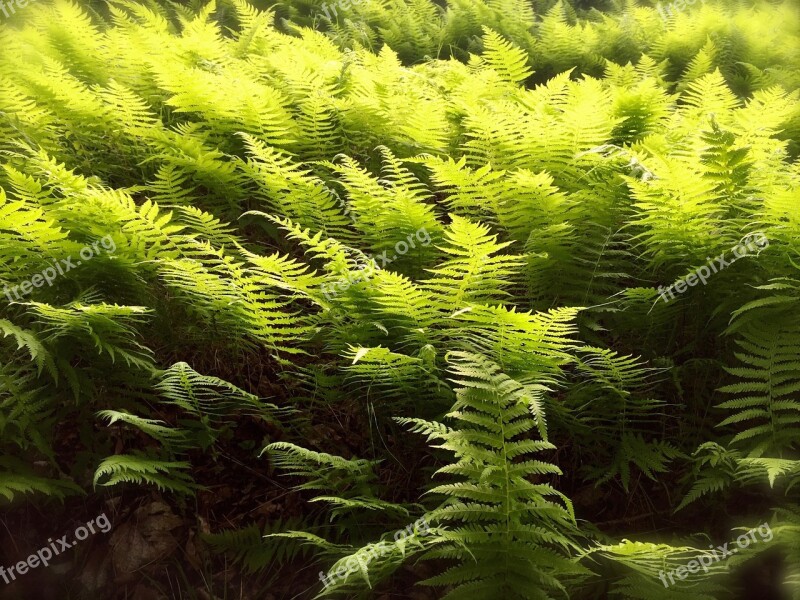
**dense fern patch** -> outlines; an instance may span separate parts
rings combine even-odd
[[[0,586],[0,598],[314,598],[800,598],[800,201],[799,16],[794,2],[705,1],[669,14],[656,3],[478,0],[289,1],[269,8],[243,0],[196,2],[39,0],[0,21],[0,500],[11,542],[0,549],[0,565],[15,565],[57,533],[104,510],[113,515],[114,532],[74,547],[70,560]]]

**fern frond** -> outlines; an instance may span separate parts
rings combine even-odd
[[[180,494],[192,495],[198,487],[189,474],[183,471],[190,468],[190,463],[179,461],[165,461],[141,454],[111,456],[103,460],[95,471],[93,482],[95,486],[100,485],[108,487],[125,483],[145,484],[154,485],[161,490],[167,490]]]

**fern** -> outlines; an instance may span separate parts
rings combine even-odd
[[[711,600],[724,588],[714,581],[714,577],[726,573],[729,566],[713,559],[710,552],[686,546],[675,546],[668,544],[623,540],[616,544],[603,544],[588,551],[587,555],[596,560],[602,558],[608,560],[616,567],[623,567],[611,587],[614,594],[624,598],[635,599],[655,598],[660,599],[679,598]],[[674,577],[669,577],[674,571],[701,556],[707,557],[708,570],[686,582]]]
[[[800,434],[800,404],[792,396],[800,387],[800,366],[796,362],[800,339],[793,330],[767,332],[763,331],[743,331],[736,344],[742,349],[736,356],[743,366],[727,370],[742,381],[722,387],[721,392],[736,394],[737,398],[720,403],[719,407],[734,412],[719,424],[720,428],[736,424],[740,430],[731,441],[735,445],[745,446],[751,456],[758,457],[768,452],[778,452],[792,447]]]
[[[180,494],[193,494],[198,487],[187,473],[181,471],[190,468],[189,463],[178,461],[163,461],[141,454],[111,456],[103,460],[96,469],[93,481],[95,486],[100,485],[108,487],[124,483],[144,484],[153,485],[162,490],[167,490]]]
[[[489,66],[498,73],[503,81],[513,84],[519,84],[525,81],[533,72],[527,68],[528,57],[526,53],[507,41],[502,39],[498,33],[488,28],[484,28],[485,34],[483,41],[484,52],[482,56]]]
[[[257,397],[220,378],[199,374],[186,363],[178,362],[162,373],[154,388],[168,403],[178,407],[190,415],[210,420],[216,420],[236,413],[256,415],[268,420],[276,419],[278,414],[286,414],[286,409],[281,410],[275,405],[264,403]]]
[[[0,29],[0,472],[0,497],[12,503],[78,494],[88,465],[96,465],[94,486],[120,486],[134,500],[155,486],[167,499],[199,491],[193,470],[232,485],[256,445],[289,480],[293,517],[242,523],[249,501],[284,502],[268,477],[223,511],[230,531],[211,521],[208,544],[246,570],[307,591],[312,560],[343,573],[319,592],[351,598],[403,593],[412,577],[440,587],[447,598],[657,597],[722,598],[736,593],[739,568],[768,554],[743,552],[683,585],[665,588],[658,575],[699,555],[695,542],[677,536],[672,511],[681,510],[682,528],[716,540],[732,513],[774,508],[776,538],[790,568],[795,561],[798,416],[797,256],[800,251],[797,37],[792,3],[703,2],[663,17],[655,2],[562,0],[365,0],[335,4],[296,0],[263,11],[247,0],[73,2],[53,0],[19,9]],[[667,304],[659,291],[723,254],[754,232],[762,232],[770,246],[717,272]],[[115,248],[37,287],[43,272],[106,237]],[[391,538],[412,514],[424,514],[436,527]],[[236,571],[212,569],[205,586],[218,592],[236,582]],[[214,494],[200,497],[204,517],[223,515]],[[433,448],[407,440],[402,425],[424,435]]]
[[[508,286],[513,275],[518,272],[521,262],[519,255],[499,254],[499,251],[509,246],[510,242],[498,243],[495,236],[491,235],[488,228],[459,217],[454,217],[451,227],[445,234],[448,246],[441,248],[451,259],[430,270],[437,278],[426,280],[426,288],[430,290],[441,304],[452,307],[456,310],[463,308],[472,303],[498,302],[509,293],[502,288]]]
[[[426,516],[430,521],[451,526],[439,545],[423,555],[423,559],[446,558],[457,562],[441,574],[425,580],[426,585],[454,586],[445,598],[540,597],[564,588],[559,578],[584,572],[567,558],[569,550],[574,549],[574,515],[569,500],[548,484],[531,482],[528,478],[560,474],[557,466],[532,458],[534,453],[554,448],[552,444],[523,435],[536,427],[536,421],[530,417],[522,386],[502,373],[498,366],[482,357],[465,353],[452,353],[450,363],[454,381],[459,385],[456,403],[448,416],[459,428],[452,429],[415,419],[397,419],[430,439],[441,442],[440,447],[455,454],[457,461],[440,469],[437,473],[458,476],[457,482],[435,486],[430,492],[445,498],[443,505]]]
[[[276,467],[286,470],[288,475],[304,477],[309,480],[299,485],[299,489],[330,491],[342,495],[358,496],[369,492],[371,482],[375,480],[373,469],[377,463],[361,459],[347,459],[329,454],[316,452],[285,442],[277,442],[267,446],[263,451],[268,453]]]
[[[153,438],[166,447],[178,447],[187,443],[186,434],[178,430],[165,426],[163,421],[148,419],[136,416],[129,413],[111,410],[99,411],[98,416],[108,421],[109,427],[117,422],[121,422],[131,425]]]
[[[217,533],[207,533],[202,536],[203,541],[209,545],[213,552],[230,556],[235,564],[241,564],[248,573],[256,573],[268,567],[274,568],[304,557],[309,553],[307,548],[295,540],[269,537],[275,533],[307,525],[297,518],[280,519],[280,517],[263,528],[253,525],[240,529],[223,530]]]
[[[17,496],[34,493],[40,493],[63,500],[68,495],[84,493],[78,485],[68,480],[58,479],[50,479],[37,475],[27,466],[12,457],[1,457],[0,462],[0,494],[10,502],[14,500]]]

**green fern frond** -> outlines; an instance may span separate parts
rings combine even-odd
[[[529,57],[524,51],[502,38],[499,34],[488,27],[484,27],[483,48],[482,59],[494,70],[498,73],[503,81],[517,85],[522,83],[532,75],[533,71],[528,68]]]
[[[740,382],[723,386],[720,391],[738,396],[734,399],[723,402],[717,407],[734,412],[719,424],[720,428],[735,425],[739,430],[731,441],[735,445],[747,448],[751,457],[758,457],[770,451],[778,452],[792,447],[800,434],[800,401],[796,400],[800,385],[800,364],[797,359],[800,349],[800,334],[793,330],[774,331],[763,327],[759,330],[754,328],[742,331],[736,342],[741,351],[735,354],[742,366],[725,369]]]
[[[97,416],[108,421],[108,425],[110,426],[117,422],[122,422],[130,425],[134,427],[158,441],[164,446],[168,448],[179,448],[189,442],[186,432],[166,426],[164,422],[159,420],[143,418],[123,411],[108,410],[99,411]]]
[[[95,471],[93,482],[95,486],[100,485],[107,487],[127,483],[155,485],[159,489],[164,491],[168,490],[180,494],[192,495],[199,487],[184,470],[191,468],[189,463],[180,461],[165,461],[141,454],[111,456],[103,460]]]
[[[450,306],[457,310],[474,303],[498,302],[509,295],[504,289],[512,284],[514,276],[518,275],[522,262],[522,255],[499,254],[501,250],[511,245],[511,242],[497,242],[497,236],[491,234],[489,228],[454,215],[451,226],[445,233],[445,238],[448,245],[440,248],[450,259],[428,270],[437,277],[424,281],[425,288],[433,294],[441,305]]]
[[[446,598],[488,598],[505,597],[536,598],[563,588],[557,577],[586,572],[567,557],[573,547],[574,515],[570,501],[547,483],[539,483],[542,476],[561,473],[557,466],[532,458],[533,454],[555,447],[551,443],[530,438],[529,433],[543,424],[532,418],[524,387],[501,372],[500,367],[484,357],[456,351],[448,357],[454,381],[458,386],[456,402],[448,416],[457,426],[452,429],[417,422],[413,427],[442,442],[436,446],[454,453],[457,461],[442,468],[436,474],[458,475],[459,482],[437,486],[429,492],[445,498],[444,505],[425,516],[430,522],[450,524],[450,537],[422,556],[422,560],[443,557],[457,559],[455,566],[423,582],[427,585],[453,586]],[[459,550],[468,548],[468,554]]]
[[[298,541],[292,539],[271,537],[271,534],[309,526],[301,518],[291,517],[286,519],[279,518],[267,524],[262,528],[254,524],[241,529],[231,529],[213,533],[202,534],[201,539],[208,544],[214,553],[230,556],[234,564],[241,564],[247,573],[254,574],[267,569],[290,563],[299,558],[307,558],[310,553],[309,548]]]
[[[287,475],[302,477],[308,480],[298,486],[298,489],[326,491],[332,492],[341,497],[349,498],[361,496],[371,496],[371,486],[376,480],[373,470],[378,462],[361,459],[347,459],[329,454],[312,451],[288,442],[276,442],[265,447],[262,453],[267,453],[275,467],[287,471]]]
[[[0,496],[5,497],[10,503],[20,496],[34,493],[38,493],[63,500],[67,495],[82,494],[83,490],[77,485],[71,481],[63,479],[51,479],[35,474],[30,467],[10,456],[0,457]]]

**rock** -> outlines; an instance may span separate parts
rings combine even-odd
[[[133,574],[146,566],[166,558],[176,550],[179,544],[172,532],[183,524],[182,520],[173,513],[168,505],[160,501],[155,501],[137,509],[132,518],[117,528],[110,539],[112,562],[117,578],[117,583],[131,582],[134,578]]]

